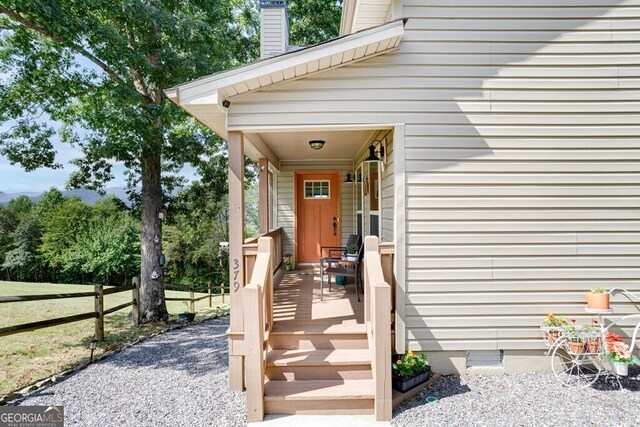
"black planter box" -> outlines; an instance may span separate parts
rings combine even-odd
[[[403,377],[392,375],[392,385],[393,389],[403,393],[427,381],[430,377],[430,369],[410,377]]]
[[[181,322],[193,322],[195,317],[196,313],[181,313],[179,314],[178,315],[178,320]]]

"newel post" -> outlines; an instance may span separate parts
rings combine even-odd
[[[230,326],[229,331],[233,333],[244,332],[243,293],[243,287],[245,282],[244,271],[243,246],[244,240],[244,167],[244,137],[241,132],[233,131],[228,134],[228,173],[229,215],[228,225],[229,233],[229,241],[230,313]],[[231,391],[242,391],[244,386],[244,355],[229,354],[229,383]]]

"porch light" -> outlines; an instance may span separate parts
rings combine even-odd
[[[310,140],[309,143],[310,147],[315,150],[318,150],[322,149],[325,143],[325,141],[323,140]]]
[[[369,156],[365,160],[365,162],[384,162],[385,154],[384,146],[382,140],[374,140],[369,147]],[[376,143],[377,143],[379,147],[376,151]]]
[[[354,182],[352,178],[352,175],[353,171],[349,171],[347,174],[347,177],[344,183],[351,184]]]

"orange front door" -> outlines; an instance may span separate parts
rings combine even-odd
[[[339,172],[296,172],[296,238],[297,256],[296,263],[318,263],[321,255],[319,250],[323,246],[340,246],[339,187]]]

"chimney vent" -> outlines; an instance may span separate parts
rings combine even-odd
[[[289,31],[287,11],[286,0],[260,0],[261,18],[261,58],[267,58],[282,54],[286,52],[288,48],[289,36]]]

